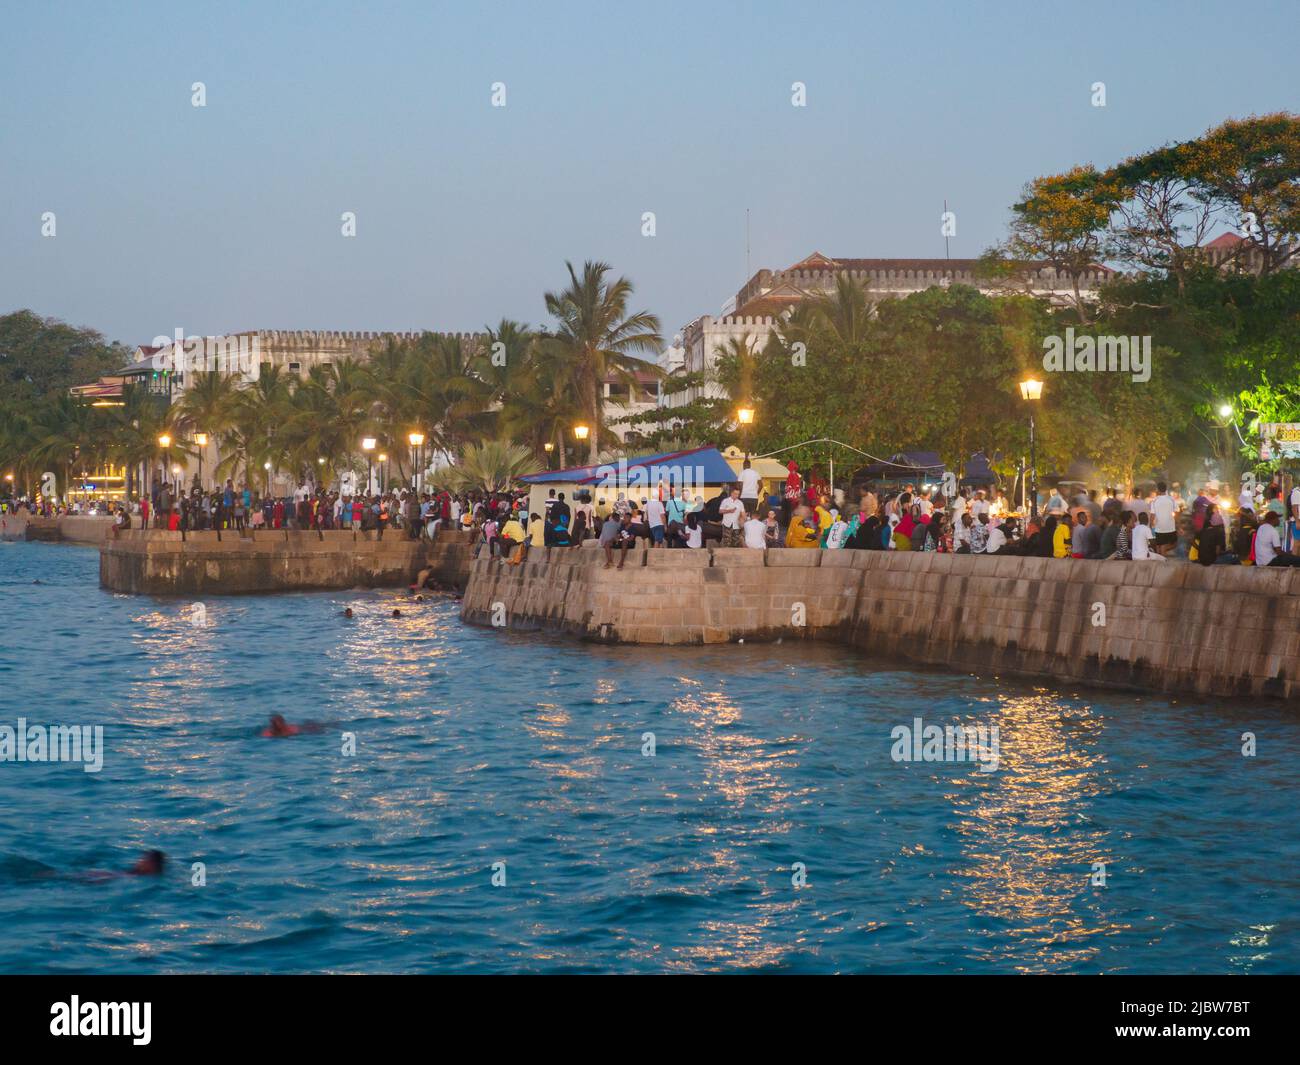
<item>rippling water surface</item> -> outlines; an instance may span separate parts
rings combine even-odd
[[[0,723],[103,724],[106,762],[98,775],[69,764],[0,763],[0,971],[462,971],[1293,972],[1300,968],[1300,838],[1296,802],[1300,712],[1276,704],[1176,701],[894,669],[839,648],[791,644],[682,649],[614,648],[464,627],[450,597],[415,604],[389,591],[207,599],[205,627],[191,624],[189,602],[117,596],[98,590],[95,551],[58,545],[0,543]],[[932,723],[998,725],[1002,768],[987,775],[970,763],[894,763],[889,730],[918,716]],[[143,848],[161,847],[173,863],[164,878],[87,881],[86,870],[125,868]],[[271,741],[255,735],[271,712],[329,723],[324,733]],[[1257,735],[1258,756],[1241,757],[1244,731]],[[1089,883],[1095,862],[1106,862],[1107,886]],[[192,885],[191,863],[206,863],[206,886]],[[356,756],[341,754],[343,731],[356,734]],[[807,886],[792,886],[794,863],[805,866]],[[505,886],[491,884],[496,862],[505,862]],[[642,755],[645,732],[655,734],[656,755]]]

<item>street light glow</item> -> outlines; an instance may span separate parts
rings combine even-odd
[[[161,448],[165,449],[170,447],[172,441],[170,436],[166,434],[163,434],[158,437],[158,442]]]
[[[1019,387],[1023,399],[1029,401],[1036,401],[1041,399],[1044,385],[1043,382],[1035,379],[1029,378],[1020,382]]]
[[[573,427],[573,431],[576,439],[580,441],[584,441],[588,438],[590,430],[588,426],[584,424],[578,424]]]
[[[416,431],[414,431],[408,434],[408,442],[413,447],[420,447],[424,442],[425,437],[423,433]]]
[[[741,407],[737,412],[738,421],[742,425],[749,425],[753,423],[755,415],[755,410],[750,407]]]
[[[204,447],[208,444],[208,437],[206,433],[199,432],[194,434],[194,441],[197,446]]]
[[[1219,413],[1221,417],[1226,419],[1231,417],[1233,413],[1233,409],[1231,405],[1225,403],[1219,407]]]
[[[372,437],[367,437],[362,439],[361,444],[362,449],[368,452],[374,449],[376,445],[376,439]]]

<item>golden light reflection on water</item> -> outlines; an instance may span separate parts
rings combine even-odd
[[[1015,961],[1015,968],[1031,972],[1087,963],[1098,958],[1106,937],[1126,931],[1130,926],[1105,916],[1104,889],[1090,885],[1093,862],[1113,862],[1105,830],[1085,824],[1090,801],[1108,788],[1106,764],[1097,744],[1102,725],[1088,706],[1068,706],[1058,696],[1036,693],[1000,697],[995,715],[987,719],[1000,729],[1001,766],[995,773],[956,775],[950,796],[965,862],[952,870],[961,903],[1001,927],[972,945],[972,954],[990,961]],[[1097,898],[1097,905],[1080,904],[1081,895]]]
[[[709,690],[699,682],[682,677],[680,682],[699,689],[679,695],[670,702],[670,711],[684,716],[694,728],[690,743],[700,756],[704,785],[738,806],[753,804],[764,813],[783,813],[812,789],[796,789],[784,779],[783,772],[796,768],[796,752],[804,741],[799,737],[765,740],[738,728],[744,717],[742,707],[724,690]],[[765,822],[765,831],[783,831],[779,823]],[[717,825],[705,824],[699,827],[704,832],[717,831]]]

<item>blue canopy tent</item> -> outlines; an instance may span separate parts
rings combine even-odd
[[[964,463],[963,470],[964,474],[959,483],[960,487],[988,488],[996,483],[997,478],[993,471],[987,458],[983,452],[976,452]]]
[[[621,492],[638,502],[649,497],[662,483],[665,489],[672,487],[680,495],[684,492],[708,495],[705,489],[733,483],[737,475],[716,447],[701,447],[687,450],[616,459],[605,463],[534,473],[518,478],[522,483],[530,486],[530,512],[541,514],[550,491],[563,492],[570,502],[583,488],[589,492],[598,506],[603,498],[610,506]]]
[[[887,461],[874,462],[857,470],[852,480],[855,486],[864,483],[876,486],[893,488],[905,485],[937,482],[943,479],[945,467],[937,452],[929,451],[898,452]]]

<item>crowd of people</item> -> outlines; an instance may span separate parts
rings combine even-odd
[[[571,501],[552,489],[542,514],[528,513],[524,497],[477,504],[467,514],[467,525],[475,531],[480,552],[514,563],[522,561],[531,546],[572,547],[594,537],[605,554],[605,566],[624,566],[627,550],[641,541],[653,548],[838,549],[915,551],[1137,561],[1178,561],[1282,567],[1300,564],[1292,549],[1300,546],[1300,486],[1285,500],[1279,483],[1245,489],[1236,500],[1221,498],[1218,484],[1210,481],[1189,500],[1161,481],[1144,492],[1080,490],[1068,499],[1059,490],[1049,494],[1040,513],[1016,514],[1003,495],[991,489],[963,488],[948,499],[931,486],[905,485],[886,491],[862,489],[853,504],[812,478],[806,484],[792,464],[784,489],[762,493],[756,476],[721,486],[708,499],[664,485],[633,500],[624,491],[598,494],[583,490]]]
[[[652,549],[722,548],[928,551],[1069,558],[1285,566],[1300,565],[1300,485],[1285,500],[1281,484],[1247,485],[1235,500],[1211,480],[1190,499],[1161,481],[1144,492],[1052,491],[1041,508],[1018,514],[997,490],[965,487],[947,498],[932,484],[860,488],[851,502],[815,474],[805,478],[792,461],[785,482],[771,481],[767,490],[747,459],[736,482],[693,493],[667,483],[635,494],[611,486],[576,490],[572,499],[553,488],[534,512],[527,492],[457,492],[438,487],[349,494],[304,482],[289,495],[273,496],[233,484],[178,492],[161,480],[146,497],[114,508],[118,528],[145,527],[176,530],[351,529],[433,540],[443,528],[470,532],[475,554],[519,565],[533,547],[576,547],[591,539],[604,551],[605,566],[624,565],[627,551],[641,541]]]

